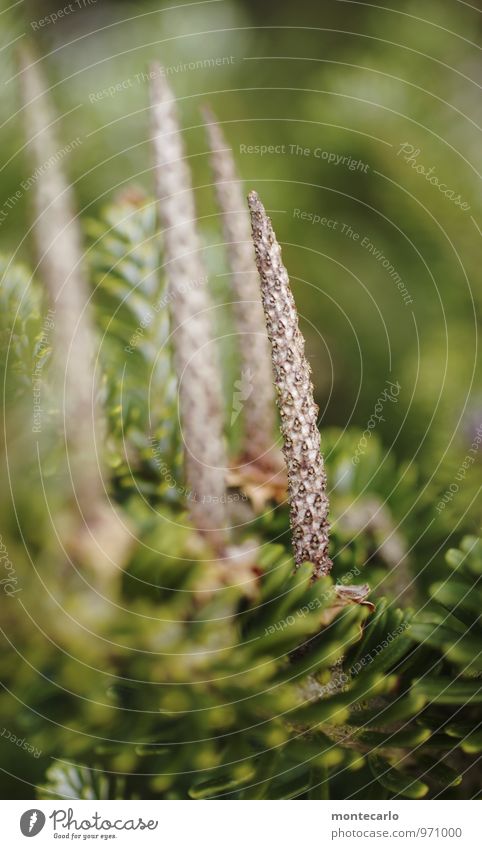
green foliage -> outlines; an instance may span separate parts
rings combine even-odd
[[[30,480],[19,517],[25,549],[13,532],[6,539],[21,595],[0,600],[5,611],[2,641],[0,708],[5,729],[41,752],[37,760],[18,750],[6,737],[0,737],[4,768],[16,778],[2,787],[4,795],[31,797],[34,782],[40,798],[227,798],[236,799],[450,797],[471,792],[470,766],[482,743],[478,723],[481,632],[476,592],[482,563],[480,542],[468,537],[446,556],[451,572],[431,587],[431,600],[415,615],[398,604],[412,584],[407,541],[401,525],[417,475],[412,468],[400,469],[372,435],[360,464],[351,462],[360,439],[359,431],[329,432],[323,437],[332,492],[334,576],[312,583],[310,563],[295,572],[289,548],[287,509],[270,504],[244,535],[245,544],[257,536],[258,555],[248,569],[227,572],[190,530],[181,491],[167,484],[152,455],[152,434],[166,465],[180,481],[175,382],[171,373],[166,304],[155,310],[164,292],[151,203],[125,201],[107,208],[100,223],[88,223],[93,245],[90,254],[97,323],[103,335],[101,353],[109,428],[104,449],[110,466],[112,493],[125,510],[137,539],[117,594],[111,600],[54,545],[48,523],[29,524],[25,516],[29,502],[44,502],[41,480]],[[13,267],[4,275],[2,340],[15,331],[9,352],[26,388],[41,329],[40,302],[36,295],[24,304],[20,294],[31,278],[23,268]],[[373,590],[369,604],[341,604],[336,587],[368,581]],[[135,331],[147,315],[152,317],[132,346]]]
[[[88,254],[99,329],[102,334],[101,354],[106,383],[105,405],[108,415],[110,436],[108,462],[114,473],[115,485],[125,496],[138,489],[147,499],[160,495],[179,504],[181,494],[175,483],[181,479],[177,421],[177,382],[172,370],[167,306],[170,300],[166,290],[156,225],[155,203],[137,190],[104,209],[100,220],[88,220],[87,231],[92,243]]]
[[[31,27],[32,7],[14,3],[1,15],[7,48],[2,53],[3,150],[0,279],[0,370],[5,432],[1,450],[0,669],[0,788],[3,798],[359,798],[472,798],[481,792],[475,766],[482,747],[480,720],[482,548],[474,536],[480,525],[480,372],[476,373],[480,214],[473,166],[479,149],[472,68],[477,64],[477,9],[428,1],[423,9],[413,0],[396,12],[362,4],[349,6],[356,25],[347,29],[345,4],[299,3],[299,17],[311,27],[293,27],[293,4],[231,0],[190,9],[141,0],[135,29],[122,4],[105,4],[106,25],[99,39],[96,4],[85,10],[83,37],[71,39],[74,17],[34,32],[62,119],[61,140],[82,142],[62,163],[76,185],[78,209],[89,208],[87,257],[98,337],[101,397],[108,425],[99,452],[107,465],[106,491],[131,528],[134,545],[117,587],[110,591],[63,548],[63,533],[71,518],[59,407],[49,379],[51,345],[46,298],[25,263],[29,248],[25,224],[35,191],[22,183],[32,178],[18,105],[16,45]],[[136,189],[104,207],[104,198],[133,178],[151,189],[145,83],[138,78],[153,58],[176,70],[204,55],[206,31],[210,32],[210,55],[235,58],[220,67],[178,72],[174,79],[186,118],[186,144],[216,303],[225,303],[223,259],[198,111],[200,92],[208,94],[250,188],[262,182],[292,278],[320,404],[331,507],[333,577],[310,586],[307,567],[293,575],[287,506],[272,503],[239,530],[240,542],[260,544],[254,566],[227,574],[189,528],[182,470],[176,383],[172,370],[164,270],[152,197]],[[417,159],[469,201],[470,216],[454,205],[399,154],[404,141],[421,150]],[[359,604],[335,609],[334,581],[343,586],[367,581],[374,610]],[[367,424],[387,378],[401,382],[401,392],[372,432]],[[221,327],[226,386],[239,377],[229,317]],[[35,381],[40,380],[43,434],[32,432]],[[414,300],[408,305],[379,255],[385,255]],[[356,171],[314,155],[316,150],[362,163]],[[274,141],[278,152],[260,157],[240,150]],[[94,96],[119,80],[127,84],[112,96]],[[314,214],[337,223],[332,229],[313,221]]]
[[[31,388],[35,368],[41,371],[49,357],[49,345],[41,345],[41,325],[40,321],[41,301],[40,293],[27,267],[0,256],[0,365],[2,381],[7,380],[6,392],[17,401]]]

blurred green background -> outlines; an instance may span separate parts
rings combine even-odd
[[[445,580],[444,551],[481,527],[482,388],[478,352],[482,211],[479,197],[480,7],[457,0],[391,3],[391,8],[355,0],[298,1],[212,0],[191,3],[82,1],[0,2],[1,146],[0,255],[36,266],[30,230],[35,179],[26,152],[16,52],[26,38],[34,45],[60,119],[55,124],[63,166],[73,183],[85,233],[97,232],[92,223],[123,189],[136,184],[153,197],[147,78],[150,60],[159,60],[179,102],[213,298],[219,306],[229,299],[228,269],[199,106],[209,102],[222,125],[247,191],[256,188],[270,212],[290,275],[313,370],[331,497],[336,578],[359,565],[377,597],[385,592],[397,604],[406,589],[423,614],[434,580]],[[20,307],[12,361],[3,392],[11,407],[7,431],[1,532],[25,594],[18,597],[25,615],[4,599],[1,710],[4,726],[37,743],[44,756],[35,760],[2,738],[5,793],[27,795],[44,782],[47,766],[64,758],[132,777],[132,786],[95,789],[96,794],[146,795],[134,781],[145,769],[137,741],[189,740],[184,717],[170,716],[192,700],[196,735],[204,741],[205,729],[231,729],[244,738],[243,698],[235,711],[218,712],[233,695],[203,684],[212,676],[223,681],[235,670],[257,670],[250,656],[229,648],[239,636],[236,616],[227,617],[226,652],[209,664],[212,621],[218,641],[218,613],[209,609],[204,633],[187,603],[205,566],[189,535],[174,527],[185,505],[166,497],[164,475],[156,468],[148,438],[148,363],[133,361],[127,395],[138,418],[128,419],[127,459],[135,455],[133,481],[112,459],[124,436],[116,391],[123,358],[111,356],[110,395],[106,403],[112,432],[106,450],[112,496],[123,504],[140,540],[125,573],[119,610],[68,568],[61,542],[68,509],[59,431],[47,429],[43,480],[39,479],[37,437],[29,432],[32,352],[28,344],[40,327],[39,287]],[[482,642],[472,625],[479,608],[472,573],[446,592],[458,610],[460,587],[472,607],[457,628],[467,639],[453,666],[438,655],[436,635],[406,678],[434,673],[472,686],[472,654]],[[0,290],[3,319],[0,336],[11,351],[11,317],[31,277],[16,266]],[[118,233],[107,232],[116,208],[97,226],[107,238],[90,265],[92,286],[126,247]],[[169,766],[180,773],[217,767],[225,752],[208,744],[196,751],[189,744]],[[268,546],[279,539],[289,547],[287,510],[284,506],[257,517],[253,531]],[[232,381],[239,376],[233,345],[225,347],[226,405],[232,402]],[[148,792],[167,793],[161,751]],[[453,709],[473,730],[478,702],[464,714],[465,689]],[[429,716],[429,733],[451,718],[447,702]],[[91,793],[90,779],[78,774],[69,795]],[[163,260],[157,239],[145,250],[145,266]],[[206,672],[189,667],[200,645],[206,647]],[[109,316],[101,297],[92,314],[103,330]],[[149,240],[155,226],[151,208],[139,232]],[[333,799],[354,790],[341,776]],[[113,332],[101,352],[122,351]],[[470,779],[461,791],[471,797],[481,786]],[[169,436],[176,417],[158,415]],[[226,332],[226,310],[219,309],[219,336]],[[249,677],[242,694],[258,691],[258,681]],[[158,387],[157,408],[165,411],[164,387]],[[45,392],[47,419],[58,411]],[[173,681],[180,683],[173,695],[158,691]],[[127,745],[96,747],[97,737]],[[363,431],[369,444],[355,463]],[[453,551],[448,559],[457,565],[463,555]],[[358,778],[362,799],[368,776]],[[480,752],[480,738],[465,751]],[[246,610],[236,596],[232,609]],[[436,509],[448,491],[446,507]],[[418,576],[415,593],[409,579]]]
[[[62,3],[41,1],[1,8],[5,48],[1,51],[2,171],[4,198],[13,197],[28,175],[16,74],[15,47],[26,35],[35,41],[61,117],[58,133],[62,144],[81,141],[64,162],[74,182],[82,217],[92,216],[126,184],[136,183],[152,191],[146,74],[150,60],[159,58],[180,102],[202,229],[212,270],[221,271],[225,263],[199,106],[207,100],[215,111],[234,150],[246,190],[255,186],[270,210],[292,280],[314,373],[322,427],[358,425],[363,431],[388,380],[401,385],[396,404],[386,404],[376,432],[404,469],[414,461],[420,469],[419,484],[403,529],[418,546],[429,546],[440,517],[433,508],[453,480],[482,422],[482,390],[477,358],[477,316],[481,300],[480,259],[482,216],[478,190],[481,14],[477,4],[454,2],[400,2],[389,8],[360,2],[220,0],[187,4],[74,0],[55,21]],[[479,529],[480,454],[444,514],[454,535]],[[0,226],[0,252],[30,259],[28,224],[29,191],[21,191]],[[403,143],[418,152],[415,162],[455,193],[450,200],[399,152]],[[333,224],[314,223],[302,212],[328,219]],[[249,152],[250,146],[274,146],[272,152]],[[411,521],[415,512],[423,517],[422,523]]]

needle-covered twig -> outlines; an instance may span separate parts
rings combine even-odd
[[[329,504],[326,489],[326,478],[317,423],[318,408],[314,401],[309,365],[304,355],[304,340],[298,325],[298,317],[286,270],[281,260],[281,251],[270,221],[256,192],[250,192],[249,199],[255,255],[261,283],[261,292],[268,334],[271,344],[274,379],[277,390],[282,432],[284,441],[283,449],[288,471],[291,528],[296,564],[311,561],[314,567],[313,578],[329,573],[332,564],[328,554],[329,532],[328,516]]]
[[[243,189],[236,170],[233,154],[213,113],[207,106],[202,108],[211,155],[210,159],[230,268],[234,315],[241,357],[241,373],[249,376],[249,393],[244,401],[242,412],[244,427],[240,462],[253,463],[267,471],[278,472],[285,467],[281,453],[273,444],[276,426],[275,397],[272,381],[271,357],[259,291],[258,276],[253,254],[249,216],[246,210]]]
[[[193,524],[217,546],[222,546],[227,521],[225,479],[227,468],[223,430],[223,407],[221,377],[211,328],[210,301],[205,283],[206,277],[196,226],[196,212],[189,170],[186,162],[175,99],[158,63],[153,63],[151,71],[151,109],[156,185],[165,254],[173,335],[174,356],[179,385],[181,426],[185,452],[186,480],[191,491],[190,510]]]

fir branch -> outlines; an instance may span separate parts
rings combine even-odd
[[[253,255],[249,217],[246,211],[243,190],[236,169],[233,154],[213,113],[205,105],[202,109],[211,155],[211,164],[231,273],[234,313],[241,357],[241,374],[249,375],[250,391],[243,404],[244,431],[240,462],[253,463],[270,471],[277,472],[284,468],[283,456],[273,445],[276,425],[275,398],[272,381],[271,357],[259,292],[258,277]]]
[[[272,352],[273,372],[278,395],[277,401],[281,418],[281,428],[284,440],[283,450],[287,466],[290,506],[290,520],[296,565],[309,560],[314,566],[313,578],[328,574],[332,565],[328,554],[329,532],[328,516],[329,504],[326,489],[326,476],[320,448],[320,436],[317,425],[318,408],[313,399],[313,388],[310,377],[311,370],[304,353],[304,339],[299,329],[297,313],[286,270],[281,260],[281,251],[270,221],[256,192],[251,192],[248,197],[252,223],[252,230],[257,265],[261,283],[261,294]]]
[[[223,404],[220,371],[215,351],[209,312],[211,307],[206,285],[195,285],[206,278],[196,226],[196,212],[189,171],[186,161],[175,100],[158,63],[153,63],[150,89],[153,144],[157,195],[163,236],[170,302],[175,364],[179,383],[180,413],[185,451],[185,466],[187,483],[191,491],[190,510],[193,524],[219,547],[223,542],[227,520],[226,511],[225,476],[227,467],[223,431]]]

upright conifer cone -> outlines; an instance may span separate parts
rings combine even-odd
[[[241,373],[248,377],[250,391],[243,403],[242,415],[244,422],[243,439],[240,462],[254,463],[270,472],[279,472],[284,466],[282,454],[274,445],[276,424],[275,399],[272,382],[271,356],[260,297],[257,271],[253,255],[249,217],[246,210],[242,186],[238,176],[232,152],[214,115],[208,107],[202,107],[211,154],[211,163],[216,194],[220,210],[231,275],[234,314],[241,356]]]
[[[60,147],[53,131],[57,121],[48,93],[47,85],[40,71],[38,62],[25,47],[20,53],[21,74],[20,81],[23,98],[28,152],[36,175],[33,192],[36,217],[32,228],[40,270],[55,316],[53,362],[57,379],[65,383],[64,410],[67,441],[82,445],[86,440],[86,431],[90,423],[97,424],[92,414],[92,401],[94,393],[93,366],[95,354],[95,338],[88,314],[89,288],[83,271],[81,237],[74,209],[73,193],[60,164]],[[96,458],[88,450],[82,461],[87,463]]]
[[[76,215],[73,192],[61,165],[60,147],[55,136],[54,127],[57,121],[39,65],[26,47],[20,51],[21,87],[24,109],[28,151],[35,176],[33,191],[36,216],[32,229],[39,261],[39,271],[47,291],[54,317],[52,368],[56,398],[62,405],[64,437],[74,496],[81,513],[81,525],[76,524],[65,541],[68,549],[76,557],[100,570],[103,575],[116,573],[128,551],[131,540],[129,531],[106,498],[102,465],[96,454],[101,454],[104,420],[98,408],[98,388],[95,377],[95,360],[97,352],[97,340],[90,313],[90,292],[83,266],[82,236]]]
[[[156,185],[165,254],[176,370],[179,381],[181,426],[185,450],[186,480],[191,491],[189,503],[193,524],[219,547],[224,539],[224,529],[227,522],[226,511],[225,478],[227,467],[223,431],[223,404],[220,371],[214,346],[209,311],[211,306],[206,285],[206,274],[196,228],[196,212],[189,171],[185,158],[175,99],[158,63],[153,63],[151,70],[151,107]]]
[[[332,564],[328,554],[329,532],[328,516],[329,504],[326,489],[326,478],[317,423],[318,408],[313,399],[313,388],[310,377],[311,370],[304,353],[304,340],[298,325],[298,317],[286,269],[282,263],[281,251],[270,221],[256,192],[251,192],[248,198],[252,224],[252,232],[268,335],[271,345],[274,379],[277,390],[282,432],[284,441],[283,450],[287,466],[290,504],[290,518],[296,565],[309,561],[314,565],[313,578],[329,573]]]

